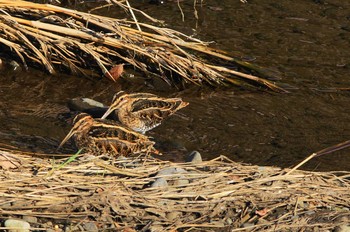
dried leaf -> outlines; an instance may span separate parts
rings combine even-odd
[[[120,77],[124,70],[123,66],[125,65],[123,64],[119,64],[114,66],[109,70],[109,72],[114,81],[116,81]]]
[[[255,214],[260,215],[258,216],[262,216],[261,217],[266,215],[268,211],[265,207],[264,209],[255,211]]]

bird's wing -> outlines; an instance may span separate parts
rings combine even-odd
[[[131,112],[134,113],[142,114],[154,112],[161,112],[161,114],[170,114],[176,111],[177,109],[180,105],[182,101],[181,99],[177,98],[168,99],[156,98],[149,98],[147,99],[139,99],[134,101],[131,106]]]

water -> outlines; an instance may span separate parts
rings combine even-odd
[[[0,136],[2,145],[19,147],[24,150],[40,152],[54,153],[59,142],[70,129],[67,104],[68,99],[81,96],[93,98],[108,104],[115,92],[121,89],[129,91],[148,91],[164,96],[179,95],[191,104],[182,110],[180,116],[174,116],[150,133],[158,143],[166,159],[182,161],[187,153],[193,150],[199,150],[206,160],[224,154],[234,160],[255,164],[288,167],[295,165],[312,153],[327,147],[350,139],[350,110],[349,106],[350,92],[338,88],[349,88],[350,46],[350,4],[343,1],[275,1],[271,0],[251,1],[246,5],[238,1],[227,0],[225,1],[204,1],[203,6],[197,5],[199,20],[195,19],[191,1],[181,2],[185,16],[185,22],[181,22],[181,15],[176,3],[168,3],[164,5],[150,5],[145,2],[130,2],[135,6],[158,18],[166,21],[168,26],[207,41],[216,41],[212,46],[227,51],[240,58],[249,60],[264,67],[278,82],[290,87],[290,94],[281,94],[243,91],[235,89],[220,89],[198,88],[194,87],[179,93],[150,86],[144,86],[141,82],[112,84],[106,80],[91,80],[67,75],[51,76],[32,69],[28,72],[18,72],[0,71],[2,77],[0,81]],[[302,167],[311,170],[350,170],[350,149],[316,158]],[[104,8],[104,13],[114,16],[115,12]]]

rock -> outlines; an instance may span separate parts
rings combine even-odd
[[[170,175],[175,174],[182,173],[186,173],[187,171],[182,168],[176,167],[167,167],[169,168],[165,168],[159,171],[156,176]]]
[[[196,163],[200,163],[202,162],[202,158],[200,153],[198,151],[194,151],[192,152],[188,155],[188,156],[186,160],[186,162]]]
[[[96,108],[99,108],[107,110],[107,106],[106,106],[100,102],[96,101],[92,99],[88,98],[77,97],[77,98],[70,99],[68,102],[68,106],[70,110],[77,111],[84,111]]]
[[[29,216],[23,216],[23,220],[29,223],[37,223],[38,220],[37,217]]]
[[[8,219],[4,222],[4,226],[8,229],[9,232],[29,232],[30,230],[30,224],[28,222],[16,219]]]
[[[185,185],[189,183],[189,181],[190,180],[186,179],[185,175],[176,175],[178,174],[187,173],[187,171],[182,168],[176,167],[167,167],[169,168],[165,168],[159,171],[156,176],[161,178],[157,179],[157,180],[162,179],[164,179],[164,181],[169,181],[170,185]],[[156,182],[156,180],[152,185],[152,187]],[[168,182],[167,185],[165,186],[168,186]]]
[[[79,98],[81,97],[77,98],[70,99],[68,103],[70,108],[72,108],[72,110],[81,111],[88,109],[97,107],[101,108],[106,107],[105,105],[99,102],[89,98]]]
[[[78,97],[80,98],[74,98],[69,100],[68,103],[68,108],[72,111],[76,111],[88,113],[94,117],[98,118],[102,117],[108,108],[108,107],[101,103],[92,99],[88,98],[82,98]]]
[[[155,180],[151,185],[151,187],[167,187],[168,185],[167,181],[163,178],[159,178]]]
[[[93,222],[88,222],[83,224],[83,228],[87,231],[92,232],[97,232],[99,231],[97,225]]]

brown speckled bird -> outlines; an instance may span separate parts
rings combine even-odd
[[[116,156],[122,155],[127,156],[127,155],[150,154],[160,154],[153,146],[154,142],[149,140],[147,136],[136,132],[116,122],[108,120],[96,119],[85,113],[81,113],[76,116],[73,121],[73,127],[67,135],[62,141],[59,148],[64,144],[73,136],[77,147],[80,149],[82,148],[96,155],[103,154],[108,154]]]
[[[105,118],[114,111],[118,118],[120,122],[135,131],[143,133],[156,127],[161,124],[164,119],[173,114],[177,111],[185,107],[190,103],[184,101],[180,98],[164,98],[148,93],[138,93],[128,94],[122,91],[121,91],[114,95],[112,102],[109,108],[106,112],[102,117],[103,120]]]

